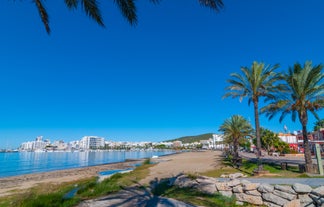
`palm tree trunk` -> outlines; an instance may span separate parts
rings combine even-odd
[[[311,152],[308,139],[307,132],[306,124],[303,124],[302,128],[303,138],[304,148],[304,152],[306,167],[306,172],[311,173],[312,171],[312,163]]]
[[[238,158],[238,139],[236,138],[234,138],[233,143],[234,147],[233,145],[234,149],[233,148],[234,153],[233,160],[234,161],[233,164],[236,165]]]
[[[257,144],[257,157],[258,171],[262,171],[263,170],[263,166],[261,160],[261,148],[260,131],[259,115],[258,104],[258,100],[256,99],[253,100],[254,105],[254,109],[255,123],[256,136]]]

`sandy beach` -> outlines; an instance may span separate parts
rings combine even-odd
[[[104,165],[81,168],[63,170],[41,173],[31,174],[4,178],[0,178],[0,197],[3,196],[9,195],[18,190],[27,190],[38,185],[47,183],[56,184],[64,183],[92,177],[97,176],[99,172],[114,169],[125,169],[130,167],[134,164],[140,161],[127,161],[129,162],[116,163]],[[218,151],[205,151],[201,152],[187,152],[170,155],[159,157],[156,159],[152,159],[152,161],[158,163],[151,167],[149,176],[140,182],[146,184],[155,179],[159,179],[173,176],[183,172],[188,173],[197,173],[215,169],[219,163],[219,155],[222,153]]]

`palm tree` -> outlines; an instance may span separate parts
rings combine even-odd
[[[102,18],[98,0],[64,0],[67,7],[72,10],[77,8],[80,4],[83,9],[85,13],[91,18],[95,20],[100,26],[104,26],[103,20]],[[123,15],[131,25],[137,25],[137,16],[136,9],[135,0],[114,0],[114,2],[118,7]],[[41,18],[47,32],[50,33],[49,21],[48,14],[45,8],[42,0],[33,0],[36,6]],[[201,5],[208,7],[217,12],[223,7],[223,0],[198,0]],[[154,3],[158,3],[162,0],[149,0],[150,2]]]
[[[304,146],[306,169],[307,173],[312,171],[312,166],[311,153],[307,135],[308,112],[312,113],[319,121],[319,118],[316,112],[324,107],[324,84],[322,81],[324,77],[324,74],[322,73],[323,65],[320,64],[313,67],[311,61],[306,61],[303,67],[298,63],[294,64],[294,66],[289,68],[288,73],[284,75],[287,86],[287,90],[277,94],[277,97],[268,105],[262,108],[260,112],[265,113],[271,120],[277,113],[281,113],[279,120],[281,122],[287,114],[292,114],[292,120],[295,121],[298,114],[299,120],[302,126],[303,142]]]
[[[262,171],[263,167],[261,161],[261,147],[260,134],[259,111],[259,102],[261,97],[264,97],[270,99],[274,98],[274,93],[279,90],[283,88],[282,84],[277,84],[281,79],[281,75],[274,71],[280,66],[277,64],[273,66],[267,65],[254,61],[251,67],[252,68],[244,67],[241,68],[241,73],[243,74],[233,73],[230,75],[233,78],[226,81],[232,84],[226,88],[227,92],[223,97],[224,98],[231,96],[233,98],[239,97],[240,102],[244,97],[248,97],[248,104],[250,105],[251,102],[253,102],[254,109],[255,125],[255,136],[257,140],[257,151],[258,167],[258,171]]]
[[[247,137],[251,136],[252,130],[251,124],[243,117],[239,115],[234,115],[229,118],[225,120],[223,124],[220,126],[219,131],[223,132],[224,136],[224,141],[227,143],[231,143],[233,146],[233,164],[235,165],[238,158],[239,157],[238,152],[238,148],[240,140]]]

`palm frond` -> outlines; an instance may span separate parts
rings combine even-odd
[[[211,9],[216,11],[217,12],[221,10],[224,6],[224,4],[222,0],[199,0],[199,3],[204,6],[211,8]]]
[[[79,1],[80,0],[65,0],[65,2],[66,6],[70,9],[76,9],[78,5]]]
[[[136,25],[137,23],[136,7],[134,1],[135,0],[115,0],[115,2],[119,8],[122,14],[127,20],[131,25]],[[152,1],[156,3],[159,1]]]
[[[101,14],[97,0],[82,0],[83,5],[82,5],[86,14],[97,22],[99,25],[104,27],[104,25]]]
[[[49,19],[48,14],[42,2],[42,0],[34,0],[34,4],[35,3],[37,8],[42,21],[45,27],[47,33],[50,34],[50,30],[51,32],[49,25]]]

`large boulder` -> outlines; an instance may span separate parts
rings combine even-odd
[[[245,177],[245,175],[241,173],[233,173],[235,174],[230,174],[229,177],[231,180],[233,179],[242,178],[240,177]]]
[[[254,205],[262,205],[263,203],[261,196],[258,196],[248,195],[244,193],[236,193],[234,194],[237,200],[242,202],[246,202]]]
[[[235,193],[243,193],[243,187],[241,186],[236,186],[234,187],[233,187],[232,191]]]
[[[306,194],[302,195],[298,195],[298,199],[299,199],[302,206],[309,206],[313,205],[313,200]]]
[[[289,201],[285,199],[280,197],[280,196],[275,195],[271,193],[263,193],[262,196],[262,198],[266,201],[282,206],[287,203],[289,202]]]
[[[293,184],[292,188],[294,189],[296,193],[301,194],[306,194],[311,192],[312,190],[312,188],[308,185],[298,183],[294,183],[296,184]]]
[[[223,196],[227,197],[231,197],[233,195],[232,191],[219,191],[219,193]]]
[[[274,186],[273,186],[269,184],[261,184],[258,188],[257,190],[262,193],[270,193],[274,191]]]
[[[266,206],[271,207],[281,207],[281,206],[270,202],[265,201],[262,203]]]
[[[201,192],[212,195],[213,194],[217,192],[217,188],[216,188],[215,184],[212,184],[208,183],[210,184],[206,183],[208,184],[204,183],[206,184],[198,183],[200,184],[196,186],[196,189],[200,191]]]

